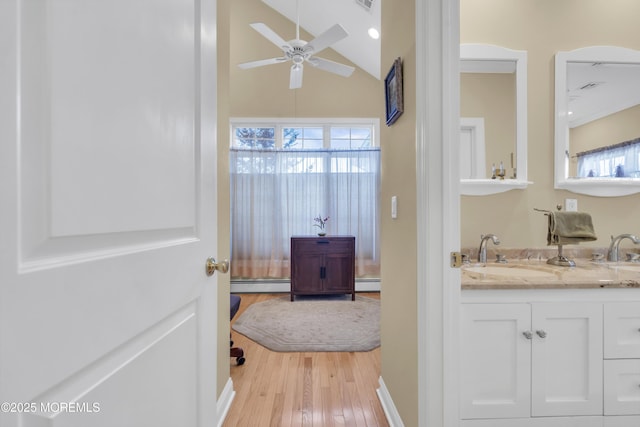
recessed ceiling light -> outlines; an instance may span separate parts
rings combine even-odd
[[[372,27],[368,31],[369,36],[372,38],[377,40],[378,39],[380,35],[378,30]]]

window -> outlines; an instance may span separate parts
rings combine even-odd
[[[231,147],[239,149],[281,149],[314,150],[321,149],[348,150],[370,148],[374,147],[375,124],[332,125],[328,124],[320,125],[309,124],[299,125],[291,123],[287,124],[278,124],[274,123],[269,126],[265,124],[237,121],[232,121],[232,137]]]
[[[283,278],[289,276],[290,237],[294,235],[313,235],[319,230],[313,226],[313,217],[328,217],[327,234],[356,236],[356,276],[361,277],[379,277],[379,213],[380,153],[375,144],[378,119],[346,121],[312,121],[242,120],[236,119],[231,122],[232,137],[230,154],[232,278]]]
[[[577,153],[578,163],[578,177],[625,177],[640,178],[640,138],[584,152]]]

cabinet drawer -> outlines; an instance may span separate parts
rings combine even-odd
[[[640,358],[640,302],[632,302],[628,303],[604,303],[604,355],[605,359]]]
[[[640,359],[630,359],[626,360],[604,360],[604,415],[640,415]]]
[[[344,238],[325,238],[320,237],[316,238],[292,239],[292,250],[299,254],[320,253],[345,254],[351,254],[354,249],[354,239]]]

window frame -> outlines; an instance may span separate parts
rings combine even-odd
[[[239,127],[274,127],[275,149],[283,149],[283,128],[308,127],[323,127],[323,149],[327,150],[331,149],[331,128],[358,127],[371,127],[371,146],[366,148],[377,148],[380,146],[378,137],[379,133],[379,118],[282,118],[278,117],[274,118],[249,118],[233,117],[229,119],[230,131],[229,148],[242,149],[241,147],[234,146],[235,136],[235,129]],[[306,151],[303,147],[300,151]]]

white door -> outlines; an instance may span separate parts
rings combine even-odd
[[[603,415],[603,324],[602,303],[542,303],[533,305],[532,314],[533,341],[532,364],[532,416]]]
[[[530,327],[531,323],[530,304],[463,304],[461,308],[461,419],[486,418],[522,418],[530,416],[531,354]]]
[[[216,425],[216,277],[206,277],[205,261],[216,249],[215,163],[216,101],[215,0],[48,0],[2,0],[0,4],[0,403],[0,426],[178,427]]]

